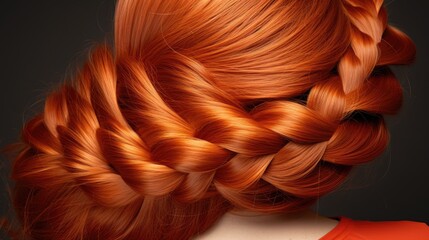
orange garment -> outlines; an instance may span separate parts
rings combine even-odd
[[[409,221],[371,221],[355,220],[345,217],[340,217],[340,220],[336,227],[326,234],[320,240],[388,240],[429,240],[429,226],[425,223],[421,222]]]

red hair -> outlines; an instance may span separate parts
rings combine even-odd
[[[235,208],[266,213],[299,211],[315,202],[319,197],[333,190],[344,180],[352,166],[372,160],[383,152],[388,143],[389,135],[382,115],[397,113],[402,101],[402,89],[388,65],[411,63],[415,56],[415,46],[409,37],[399,30],[387,24],[387,14],[381,0],[247,1],[153,1],[119,0],[116,7],[114,47],[102,42],[94,48],[83,66],[69,83],[64,83],[46,97],[44,111],[27,122],[22,131],[22,147],[13,163],[12,177],[16,184],[13,199],[25,235],[33,239],[188,239],[207,230],[227,211]]]

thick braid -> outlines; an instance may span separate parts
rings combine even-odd
[[[214,140],[218,145],[231,146],[235,143],[238,152],[232,159],[230,152],[217,147],[220,152],[207,152],[210,148],[203,146],[217,146],[205,140],[192,137],[192,132],[183,120],[166,105],[158,105],[163,103],[140,66],[130,61],[123,63],[119,69],[121,81],[117,84],[112,60],[107,48],[99,48],[92,54],[89,62],[80,74],[75,88],[65,87],[48,98],[45,111],[46,125],[52,135],[58,137],[63,147],[57,154],[63,154],[65,159],[61,164],[74,178],[79,186],[101,206],[122,206],[134,201],[140,196],[161,196],[174,191],[183,200],[193,201],[203,198],[213,179],[214,170],[220,167],[216,175],[216,183],[221,184],[227,178],[228,188],[247,189],[261,177],[262,170],[268,166],[276,152],[276,156],[286,155],[286,160],[294,156],[302,157],[302,149],[294,147],[294,143],[288,143],[284,151],[278,152],[288,140],[305,144],[328,140],[335,127],[317,114],[299,104],[290,102],[270,102],[251,113],[253,118],[245,118],[245,112],[237,106],[217,103],[218,98],[204,105],[208,111],[215,106],[217,112],[226,112],[222,125],[231,126],[230,133],[220,132]],[[249,162],[258,158],[258,164],[247,165],[260,173],[259,177],[242,175],[252,173],[241,169],[241,179],[253,179],[252,182],[233,184],[231,179],[237,178],[230,168],[244,161]],[[202,89],[207,95],[196,94],[193,100],[186,99],[189,103],[198,103],[197,98],[215,95],[216,87],[211,91],[208,86]],[[310,124],[305,135],[295,130],[302,121]],[[116,102],[107,99],[116,97],[116,92],[122,93],[117,97],[123,105],[121,110]],[[198,112],[208,113],[197,108],[194,114],[187,114],[201,120]],[[310,162],[321,157],[310,150]],[[294,170],[287,170],[291,177],[300,176]],[[254,143],[257,136],[266,136],[261,141]],[[323,154],[324,148],[321,144],[316,150]],[[217,117],[213,122],[212,131],[216,130]],[[208,131],[201,127],[198,136],[205,136],[201,132]],[[165,119],[166,125],[162,126],[158,118]],[[279,141],[277,149],[273,148],[275,140]],[[146,115],[136,115],[138,109],[145,110],[140,112]],[[243,139],[246,127],[249,137]],[[168,152],[172,152],[177,158],[170,158]],[[240,122],[233,116],[241,114]],[[290,193],[297,193],[292,189],[284,188]],[[178,83],[170,85],[180,89]],[[238,145],[234,140],[244,141]],[[113,190],[105,193],[106,187]],[[63,102],[57,98],[67,98]],[[54,111],[57,115],[47,114]],[[186,106],[189,112],[192,106]],[[275,121],[276,117],[284,121]],[[175,65],[180,65],[176,58]],[[205,123],[206,129],[211,125]],[[179,143],[170,142],[176,139]],[[196,73],[188,70],[188,74]],[[300,187],[294,187],[298,192]],[[207,136],[217,135],[212,133]]]

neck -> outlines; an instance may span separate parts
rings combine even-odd
[[[303,211],[290,213],[281,213],[267,214],[249,211],[245,210],[241,210],[233,209],[225,214],[224,217],[229,219],[233,219],[237,221],[257,222],[261,221],[266,222],[279,222],[277,221],[286,222],[284,221],[291,222],[299,222],[303,221],[310,222],[315,221],[317,222],[328,218],[321,216],[315,212],[309,209]]]
[[[319,239],[336,226],[338,221],[325,217],[321,216],[310,210],[292,213],[285,213],[267,214],[254,212],[243,210],[234,209],[225,213],[219,221],[209,230],[200,237],[194,240],[217,239],[241,239],[245,238],[250,240],[266,238],[268,236],[272,239],[284,239],[284,236],[288,236],[291,239]]]

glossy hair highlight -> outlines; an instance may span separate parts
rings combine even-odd
[[[226,212],[234,208],[266,213],[299,211],[311,205],[321,196],[335,189],[345,178],[353,166],[372,160],[385,150],[390,136],[382,115],[396,113],[402,104],[402,88],[388,65],[411,63],[415,56],[415,46],[409,37],[396,28],[387,24],[387,14],[381,0],[257,0],[253,1],[119,0],[116,7],[114,47],[102,42],[94,47],[87,60],[71,81],[63,84],[46,97],[44,111],[27,122],[22,131],[22,148],[14,160],[12,177],[16,184],[13,201],[25,235],[32,239],[189,239],[207,230]]]

